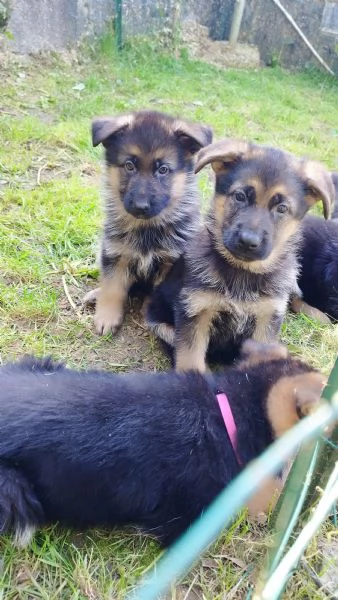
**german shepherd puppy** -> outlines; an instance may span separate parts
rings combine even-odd
[[[176,370],[194,370],[205,371],[207,351],[210,359],[222,362],[232,361],[237,355],[241,342],[250,337],[260,342],[273,342],[277,340],[281,324],[286,312],[290,296],[299,294],[297,253],[300,223],[308,209],[318,200],[322,200],[325,217],[329,216],[334,195],[331,177],[319,163],[298,159],[280,150],[256,145],[242,141],[228,139],[213,144],[200,151],[197,158],[196,173],[210,162],[216,174],[215,194],[203,235],[199,235],[188,244],[185,255],[173,268],[165,280],[154,292],[147,314],[147,321],[156,334],[175,349]]]
[[[331,173],[336,193],[335,205],[331,221],[327,222],[319,217],[311,215],[306,216],[302,224],[302,238],[299,253],[300,271],[298,282],[303,298],[294,298],[290,307],[296,312],[302,312],[323,322],[330,322],[330,318],[338,321],[338,173]]]
[[[96,301],[95,325],[99,334],[114,333],[122,322],[125,302],[133,284],[140,283],[148,291],[163,278],[167,271],[182,253],[186,242],[199,228],[199,197],[194,172],[194,157],[198,150],[212,141],[211,129],[200,124],[192,123],[157,112],[145,111],[94,119],[92,125],[92,140],[94,147],[101,143],[105,148],[106,174],[104,184],[104,196],[106,215],[100,253],[101,287],[85,296],[85,303]]]
[[[27,543],[35,529],[56,522],[63,526],[77,528],[126,526],[133,524],[154,535],[165,545],[169,544],[187,528],[244,466],[318,404],[324,381],[323,376],[298,360],[290,358],[285,348],[277,345],[264,347],[250,341],[244,346],[241,363],[223,373],[205,375],[197,373],[116,374],[96,371],[78,372],[54,364],[49,360],[27,359],[0,369],[0,533],[13,532],[18,544]],[[237,431],[236,452],[230,440],[216,395],[226,393]],[[263,510],[268,506],[274,486],[270,480],[252,501],[253,510]]]

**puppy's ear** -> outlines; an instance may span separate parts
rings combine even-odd
[[[186,150],[193,155],[197,153],[202,148],[211,143],[213,134],[211,128],[207,126],[182,120],[177,120],[174,124],[174,133],[177,138],[184,148]]]
[[[321,394],[326,382],[325,376],[315,371],[301,373],[297,375],[286,375],[280,378],[271,388],[268,394],[266,407],[267,415],[276,438],[282,435],[289,429],[299,421],[299,419],[314,412],[321,402]]]
[[[93,119],[92,124],[92,143],[94,147],[95,147],[101,143],[105,144],[106,140],[111,136],[118,133],[131,125],[134,119],[134,114],[126,114],[124,115],[119,115],[115,117],[100,117]]]
[[[335,202],[335,192],[333,180],[331,175],[320,162],[312,161],[301,161],[300,166],[300,174],[305,187],[305,200],[310,207],[314,205],[319,200],[321,200],[323,205],[323,212],[325,219],[330,218]]]
[[[205,166],[211,163],[213,169],[216,173],[227,170],[231,165],[233,163],[239,160],[250,151],[251,145],[244,141],[228,138],[210,145],[200,151],[197,157],[197,162],[195,170],[196,174]]]

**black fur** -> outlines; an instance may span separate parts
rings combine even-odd
[[[299,361],[279,358],[264,363],[232,368],[222,374],[173,373],[119,375],[97,371],[78,372],[35,359],[3,367],[0,372],[0,532],[15,530],[17,535],[27,527],[40,527],[57,521],[62,525],[76,528],[121,526],[133,524],[154,535],[164,544],[168,544],[186,529],[191,523],[240,470],[226,431],[215,397],[215,392],[221,390],[227,393],[238,429],[238,447],[243,466],[263,451],[272,441],[274,436],[266,414],[267,394],[280,377],[309,373],[311,369]]]
[[[338,173],[331,173],[332,178],[335,189],[336,197],[331,221],[326,221],[319,217],[309,215],[304,218],[302,225],[302,240],[299,252],[300,272],[298,281],[302,294],[302,299],[308,304],[320,310],[333,319],[338,320]]]
[[[302,228],[303,238],[299,254],[301,269],[298,281],[302,294],[302,299],[308,304],[316,308],[325,313],[333,319],[338,320],[338,220],[326,221],[319,217],[313,216],[308,216],[304,219]]]

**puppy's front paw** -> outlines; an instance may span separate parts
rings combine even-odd
[[[83,307],[95,305],[97,301],[98,296],[100,292],[100,288],[96,288],[86,293],[82,301],[82,305],[85,306]]]
[[[97,302],[96,310],[94,318],[95,327],[99,335],[105,335],[109,333],[115,333],[120,326],[122,322],[123,318],[123,311],[117,307],[115,307],[111,304]]]
[[[316,410],[320,402],[322,391],[325,385],[325,378],[320,373],[310,372],[297,377],[297,382],[295,388],[295,392],[296,410],[299,417],[307,416]]]

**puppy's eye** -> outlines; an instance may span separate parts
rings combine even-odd
[[[131,172],[135,171],[136,169],[134,162],[131,160],[127,160],[124,165],[126,171]]]
[[[169,174],[169,167],[166,165],[162,165],[157,169],[157,173],[161,175],[165,175]]]
[[[279,213],[287,213],[288,211],[288,206],[285,204],[282,203],[277,205],[276,210]]]
[[[237,202],[245,202],[247,199],[247,197],[244,191],[239,190],[234,192],[234,197]]]

